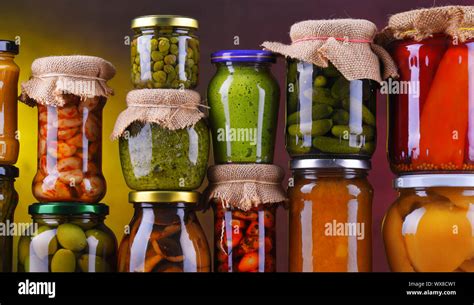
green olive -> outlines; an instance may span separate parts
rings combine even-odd
[[[95,248],[95,254],[101,256],[106,257],[115,254],[115,241],[110,235],[105,232],[96,229],[92,229],[85,232],[86,235],[90,254],[93,253]]]
[[[31,240],[31,247],[38,258],[42,259],[52,254],[57,250],[58,246],[56,234],[57,234],[57,230],[53,228],[46,226],[40,226],[34,236]]]
[[[76,268],[76,259],[74,254],[71,250],[65,249],[59,249],[54,255],[52,258],[51,263],[51,272],[74,272]]]
[[[78,263],[82,272],[106,272],[108,269],[107,264],[100,256],[88,254],[84,254],[78,259]]]
[[[74,224],[66,223],[58,226],[57,231],[57,238],[61,246],[72,251],[80,251],[84,249],[87,245],[86,235],[80,227]]]

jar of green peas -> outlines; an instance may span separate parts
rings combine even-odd
[[[200,61],[199,41],[195,33],[198,28],[198,24],[197,20],[187,17],[172,15],[150,15],[148,16],[143,16],[133,19],[131,27],[134,32],[134,36],[131,42],[131,62],[132,68],[131,75],[133,84],[136,89],[149,88],[184,89],[194,89],[198,83],[199,59]]]

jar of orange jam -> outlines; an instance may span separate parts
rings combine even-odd
[[[399,197],[386,213],[382,227],[383,235],[388,262],[392,271],[399,272],[470,272],[474,270],[474,175],[462,174],[457,175],[441,174],[439,175],[419,175],[401,176],[395,180],[394,185],[399,193]]]
[[[19,68],[14,61],[14,56],[19,53],[19,47],[14,41],[4,40],[0,40],[0,164],[5,165],[11,165],[16,163],[19,153],[19,147],[17,121],[17,114],[18,82],[20,69]]]
[[[370,161],[350,159],[293,159],[290,164],[293,174],[288,190],[288,197],[290,202],[289,221],[289,272],[370,272],[372,268],[372,235],[371,226],[373,189],[367,179],[367,173],[370,168]]]

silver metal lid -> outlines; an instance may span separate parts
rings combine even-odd
[[[290,161],[290,170],[307,169],[356,169],[367,170],[371,169],[371,162],[368,160],[346,159],[294,159]]]
[[[393,187],[397,189],[404,188],[429,187],[474,187],[474,174],[425,174],[421,175],[408,175],[399,177],[393,180]]]

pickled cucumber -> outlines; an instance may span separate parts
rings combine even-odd
[[[312,147],[311,145],[311,141],[308,142],[310,143],[306,143],[303,138],[296,136],[287,135],[287,138],[286,145],[291,154],[305,154],[309,153]]]
[[[324,135],[330,131],[333,124],[331,119],[325,119],[321,120],[317,120],[310,123],[297,124],[289,125],[288,130],[289,135],[294,136],[299,136],[306,135],[317,136]]]
[[[350,83],[348,80],[341,76],[342,77],[338,78],[331,88],[331,94],[335,99],[340,100],[344,98],[346,98],[350,96]]]
[[[323,68],[323,72],[325,76],[332,77],[336,77],[341,76],[341,74],[337,68],[331,63],[329,61],[328,66],[329,67]]]
[[[345,139],[349,139],[349,136],[355,133],[351,133],[350,127],[347,125],[334,125],[331,130],[332,134],[337,137],[341,137]],[[363,125],[361,135],[365,136],[365,141],[369,141],[373,140],[375,135],[375,131],[373,127],[367,125]],[[360,134],[355,134],[358,135]]]
[[[362,107],[362,118],[363,122],[367,124],[372,126],[376,126],[376,119],[374,115],[365,105],[363,105],[361,101],[359,102],[354,104],[363,106]],[[351,102],[349,96],[348,98],[344,98],[342,101],[342,105],[344,109],[344,110],[349,111],[351,110],[350,107]]]
[[[322,87],[317,87],[312,89],[312,99],[314,103],[321,104],[325,104],[334,107],[338,105],[338,100],[332,96],[332,95],[329,89]]]
[[[332,121],[333,119],[334,124],[341,125],[348,125],[350,117],[348,112],[342,109],[336,109],[333,113],[331,117]]]
[[[327,118],[332,114],[333,110],[331,106],[323,104],[313,104],[312,109],[312,120],[317,120]],[[288,116],[287,121],[287,125],[298,124],[298,122],[301,122],[300,116],[300,112],[298,111],[293,113]]]
[[[357,147],[353,147],[349,146],[349,141],[341,140],[335,138],[322,136],[318,136],[313,139],[313,147],[323,152],[329,153],[344,154],[352,154],[360,152],[361,148]]]

